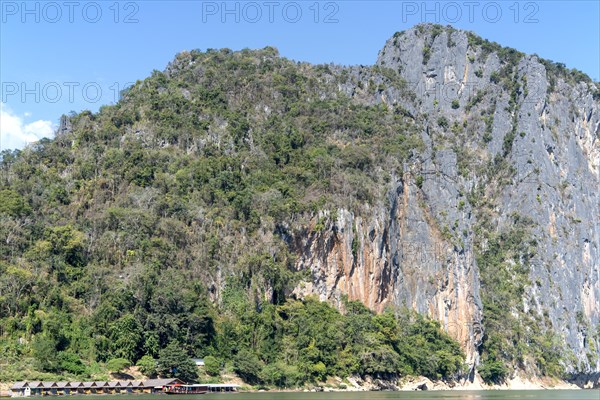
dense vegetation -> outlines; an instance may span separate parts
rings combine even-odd
[[[129,88],[120,104],[70,116],[68,126],[54,141],[44,140],[21,152],[3,152],[0,167],[0,380],[101,376],[137,364],[146,375],[170,375],[174,369],[184,380],[196,379],[189,357],[206,357],[209,376],[232,370],[251,384],[295,386],[337,375],[395,376],[413,374],[450,379],[462,371],[464,356],[457,344],[441,331],[438,324],[406,311],[393,310],[377,316],[358,303],[348,302],[343,313],[314,299],[296,300],[286,297],[303,275],[293,270],[293,258],[284,239],[287,220],[309,218],[314,211],[341,205],[355,209],[380,200],[382,185],[421,145],[417,120],[398,107],[362,104],[340,93],[336,86],[357,79],[332,67],[298,64],[279,58],[272,48],[254,52],[207,51],[180,54],[164,73],[158,72]],[[384,71],[377,79],[383,82],[402,81],[393,71]],[[376,96],[375,84],[362,87],[355,87],[365,98]]]

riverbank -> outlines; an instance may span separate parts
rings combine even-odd
[[[416,391],[420,390],[441,391],[467,391],[490,390],[567,390],[600,389],[600,380],[595,380],[581,379],[576,383],[554,378],[525,378],[517,376],[500,385],[486,385],[477,375],[472,382],[467,380],[456,382],[433,381],[425,377],[406,377],[395,380],[386,380],[367,378],[352,377],[344,379],[336,378],[330,380],[324,384],[308,389],[301,389],[296,391],[323,391],[327,392],[364,391]]]
[[[600,389],[600,373],[587,376],[581,376],[571,382],[553,378],[526,378],[515,376],[504,384],[500,385],[486,385],[477,375],[472,382],[467,380],[456,382],[433,381],[425,377],[406,377],[389,380],[375,379],[368,377],[364,379],[357,377],[349,377],[344,379],[337,377],[331,378],[327,381],[311,387],[292,389],[277,389],[255,388],[245,385],[240,381],[243,392],[329,392],[356,392],[379,391],[418,391],[422,390],[435,391],[464,391],[497,390],[513,390],[517,391],[530,390],[565,390]],[[0,397],[10,397],[10,388],[13,383],[0,382]]]
[[[567,390],[600,389],[600,381],[591,384],[586,380],[582,379],[579,385],[567,381],[554,378],[540,378],[528,379],[517,376],[501,385],[488,385],[484,383],[477,377],[473,382],[467,381],[455,382],[433,381],[425,377],[407,377],[395,380],[386,380],[367,378],[351,377],[344,379],[336,377],[330,379],[326,382],[306,388],[288,389],[268,389],[244,388],[249,392],[261,392],[265,391],[274,392],[355,392],[380,391],[396,391],[400,392],[425,390],[432,391],[504,391]]]
[[[552,378],[543,378],[527,379],[517,376],[501,385],[488,385],[484,383],[477,376],[472,382],[467,380],[459,382],[434,381],[425,377],[413,377],[403,378],[396,380],[367,379],[353,378],[347,378],[342,383],[341,379],[337,385],[332,385],[330,381],[326,385],[315,388],[315,390],[332,391],[378,391],[383,390],[404,391],[427,390],[545,390],[549,389],[560,390],[576,390],[584,388],[572,383],[558,379]],[[342,387],[345,383],[347,387]]]
[[[476,377],[473,382],[467,381],[456,383],[449,383],[441,381],[432,381],[424,377],[418,378],[416,381],[408,382],[399,390],[413,390],[418,389],[419,385],[426,385],[428,390],[578,390],[582,388],[572,383],[563,380],[552,378],[536,378],[530,379],[517,376],[500,385],[488,385],[484,383]]]

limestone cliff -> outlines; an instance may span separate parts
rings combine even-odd
[[[414,94],[413,101],[407,101],[394,86],[383,88],[373,102],[401,105],[411,114],[423,118],[422,138],[427,146],[412,165],[405,165],[403,176],[395,176],[388,185],[386,199],[357,214],[343,208],[315,216],[312,222],[327,221],[323,230],[308,226],[294,235],[293,248],[298,252],[297,269],[311,271],[312,280],[296,287],[296,294],[318,294],[322,300],[339,301],[343,293],[381,312],[387,305],[411,307],[440,321],[447,331],[464,345],[470,364],[476,364],[484,331],[480,274],[477,257],[488,249],[487,233],[500,232],[513,226],[516,215],[526,219],[531,250],[527,260],[512,260],[528,265],[528,279],[521,297],[522,312],[540,320],[564,342],[567,371],[600,371],[600,344],[596,329],[600,321],[600,106],[597,83],[575,79],[559,65],[484,42],[467,32],[430,25],[422,25],[392,37],[380,52],[375,66],[398,71]],[[353,94],[354,88],[340,86],[340,90]],[[487,209],[476,200],[485,197]]]

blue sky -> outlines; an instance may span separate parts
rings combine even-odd
[[[101,105],[117,102],[119,90],[138,79],[143,79],[155,69],[162,70],[175,54],[183,50],[231,47],[231,49],[277,47],[281,55],[292,59],[317,63],[372,64],[387,39],[397,31],[406,29],[420,22],[433,22],[473,31],[487,39],[566,64],[570,68],[580,69],[600,81],[600,1],[314,1],[179,1],[79,1],[0,1],[0,52],[1,114],[0,149],[20,147],[39,138],[52,135],[61,114],[88,109],[96,112]]]

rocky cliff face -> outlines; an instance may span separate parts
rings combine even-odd
[[[506,262],[527,265],[528,279],[520,296],[520,312],[514,312],[517,319],[529,314],[561,338],[568,372],[600,371],[600,339],[596,329],[600,323],[600,105],[597,84],[577,79],[558,65],[478,40],[469,33],[430,25],[422,25],[392,37],[380,52],[375,66],[399,71],[415,101],[403,101],[396,86],[383,89],[375,101],[402,105],[410,114],[424,118],[422,137],[426,145],[414,164],[405,165],[403,176],[392,177],[385,200],[357,214],[342,208],[332,213],[322,212],[317,219],[327,221],[323,229],[308,228],[294,236],[293,245],[298,252],[297,269],[311,270],[312,280],[296,287],[297,294],[318,294],[323,300],[338,301],[344,293],[380,312],[388,305],[409,307],[439,320],[448,332],[463,344],[470,364],[477,364],[484,331],[482,291],[488,290],[481,280],[478,256],[488,251],[490,234],[510,231],[517,217],[527,222],[527,239],[530,249],[525,261],[521,255]],[[353,94],[353,88],[340,86],[340,90]]]

